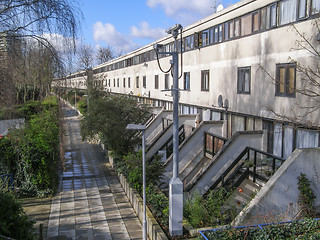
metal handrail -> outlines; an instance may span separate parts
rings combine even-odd
[[[220,183],[223,187],[227,185],[229,181],[235,177],[235,176],[243,166],[245,162],[245,161],[249,160],[250,162],[250,151],[254,151],[253,164],[253,171],[249,171],[249,167],[247,167],[248,172],[248,176],[253,174],[253,182],[257,182],[256,181],[257,178],[265,182],[269,180],[266,178],[257,174],[257,153],[268,156],[268,157],[272,158],[272,171],[269,177],[269,178],[275,173],[276,169],[276,160],[280,161],[280,166],[282,165],[285,160],[285,159],[274,155],[252,147],[246,147],[238,156],[233,162],[224,172],[213,184],[210,189],[215,189]],[[234,168],[242,159],[242,163],[235,169]],[[245,159],[243,161],[243,156],[247,155]],[[242,183],[236,183],[240,185]],[[225,182],[225,180],[226,176],[227,178]]]
[[[214,148],[216,140],[220,140],[223,141],[223,145],[225,144],[228,139],[205,131],[204,134],[204,154],[208,153],[209,154],[213,156],[217,153],[220,149],[216,152],[215,153]],[[209,135],[213,137],[212,146],[212,151],[208,150],[207,147],[208,143],[207,142],[207,136],[205,135]]]

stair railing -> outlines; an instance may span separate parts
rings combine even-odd
[[[218,187],[225,187],[229,189],[234,187],[238,187],[242,183],[245,178],[252,177],[252,181],[256,182],[258,179],[264,183],[268,181],[283,163],[285,159],[252,147],[246,147],[238,156],[232,163],[224,172],[213,184],[210,189],[212,190]],[[236,177],[237,174],[241,176],[230,186],[228,186],[229,182]]]
[[[208,153],[212,157],[222,148],[227,140],[226,138],[208,132],[204,132],[204,151],[205,157]]]

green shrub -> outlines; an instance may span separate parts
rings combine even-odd
[[[87,98],[80,98],[82,99],[78,101],[77,106],[77,107],[81,114],[85,114],[87,111]]]
[[[306,219],[301,221],[293,221],[292,223],[280,224],[273,224],[265,226],[261,229],[259,227],[251,228],[230,228],[222,229],[215,231],[206,231],[205,233],[206,237],[210,240],[217,239],[226,239],[230,240],[243,239],[251,240],[262,239],[266,240],[277,239],[277,240],[284,239],[320,239],[320,224],[319,220]]]
[[[123,157],[123,159],[118,159],[116,162],[116,167],[118,171],[126,176],[127,180],[131,187],[134,187],[137,191],[141,193],[142,189],[142,180],[143,182],[142,173],[142,150],[136,153],[132,153],[128,155]],[[163,163],[161,161],[159,156],[155,156],[155,157],[151,162],[146,160],[146,182],[149,184],[155,184],[160,178],[163,173],[164,169]]]
[[[184,208],[184,216],[193,227],[199,227],[220,225],[230,223],[234,216],[234,210],[227,208],[223,206],[223,205],[226,200],[230,195],[232,191],[227,192],[224,188],[220,188],[220,189],[216,191],[211,191],[206,197],[202,196],[197,193],[193,194],[185,203]]]
[[[298,178],[298,188],[300,192],[299,197],[299,201],[301,205],[303,212],[307,217],[313,217],[313,216],[315,213],[314,201],[316,197],[313,191],[310,186],[311,182],[310,181],[306,176],[305,174],[301,173],[300,172],[300,176]]]
[[[52,97],[46,99],[39,106],[33,102],[29,104],[25,104],[27,110],[26,111],[30,118],[27,122],[24,129],[13,130],[9,132],[9,137],[0,140],[0,154],[1,158],[0,169],[0,173],[13,173],[14,175],[15,186],[19,188],[22,193],[35,194],[41,195],[51,193],[57,183],[57,161],[59,154],[59,139],[58,116],[58,103],[56,99]],[[39,109],[42,110],[35,115],[32,115]],[[33,106],[38,106],[35,108],[31,107]]]
[[[0,191],[0,235],[16,239],[32,240],[36,238],[35,237],[33,226],[33,223],[27,216],[23,211],[21,204],[9,193],[4,193]]]

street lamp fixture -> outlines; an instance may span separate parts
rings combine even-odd
[[[145,161],[145,133],[146,127],[145,125],[137,124],[128,124],[126,128],[128,130],[133,130],[142,131],[142,156],[143,174],[143,240],[147,240],[147,231],[146,212],[146,192],[145,185],[146,187]]]

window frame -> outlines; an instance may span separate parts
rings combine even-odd
[[[146,76],[143,76],[143,83],[142,87],[146,89],[146,83],[147,85],[146,80]]]
[[[237,94],[245,94],[250,95],[251,93],[251,66],[246,66],[248,67],[238,67],[237,72]],[[246,83],[245,72],[247,71],[249,72],[249,76],[248,83],[249,88],[246,92],[245,87]],[[243,90],[242,87],[242,86],[244,86]]]
[[[190,76],[190,72],[184,72],[183,85],[183,89],[187,91],[190,91]],[[188,80],[187,82],[186,76],[189,76]]]
[[[155,83],[154,87],[155,89],[159,89],[159,75],[155,75]]]
[[[201,73],[201,91],[207,91],[207,92],[209,91],[210,83],[210,70],[202,70]],[[205,76],[207,76],[207,81],[205,77]]]
[[[290,97],[294,98],[296,95],[296,80],[297,74],[296,70],[297,64],[294,62],[290,63],[284,63],[276,64],[276,70],[275,89],[275,96],[284,97]],[[293,93],[290,93],[289,87],[290,83],[289,75],[289,70],[290,68],[294,68],[293,91]],[[280,79],[280,69],[284,69],[283,68],[285,69],[284,84],[284,91],[282,92],[280,92],[280,84],[281,86]]]
[[[167,90],[170,88],[170,83],[169,74],[165,74],[164,79],[164,89]]]

